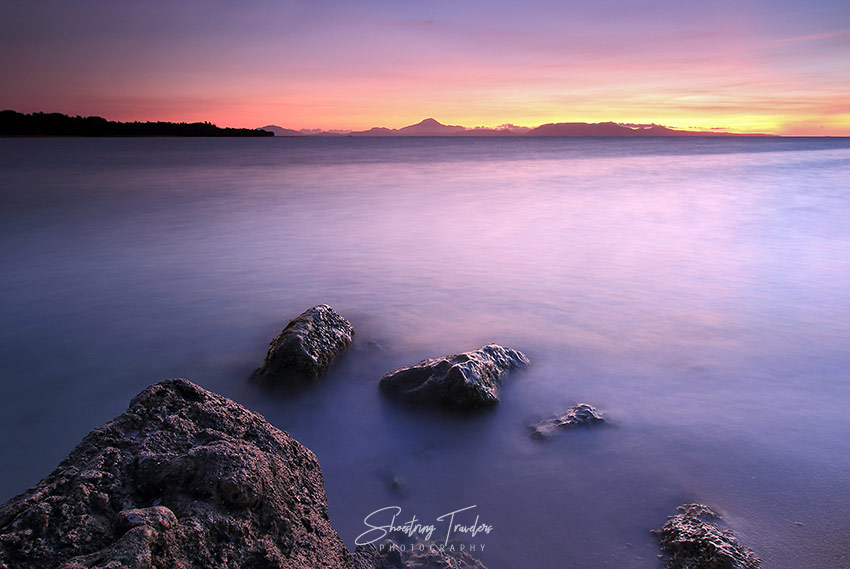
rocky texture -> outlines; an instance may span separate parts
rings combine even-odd
[[[431,568],[486,569],[466,554],[398,554],[365,547],[351,555],[329,522],[321,469],[313,453],[254,413],[233,402],[180,378],[155,384],[134,398],[126,412],[88,434],[56,469],[33,488],[0,506],[0,569],[420,569]]]
[[[318,305],[307,310],[291,321],[271,343],[262,367],[254,371],[254,377],[262,383],[271,384],[280,384],[295,380],[314,380],[326,374],[332,361],[351,344],[355,331],[351,324],[328,305]]]
[[[605,420],[602,414],[594,407],[585,403],[579,403],[569,408],[561,415],[557,417],[544,420],[530,426],[532,433],[532,437],[544,439],[550,437],[559,429],[570,429],[581,426],[588,426],[603,423]]]
[[[387,540],[377,547],[373,545],[359,546],[354,553],[354,569],[487,569],[482,563],[465,551],[455,551],[450,553],[439,548],[440,543],[428,542],[418,542],[412,546],[408,545],[402,550],[392,540]]]
[[[707,506],[699,504],[687,504],[679,507],[680,513],[669,518],[662,528],[653,532],[657,537],[664,552],[669,556],[666,565],[666,569],[758,569],[761,561],[752,551],[739,543],[730,530],[720,530],[715,523],[722,518]]]
[[[477,350],[443,357],[424,360],[413,366],[397,369],[383,376],[380,381],[380,387],[387,393],[400,394],[409,401],[420,403],[436,403],[457,408],[470,408],[493,405],[499,402],[499,385],[504,374],[514,368],[527,367],[530,363],[527,357],[519,351],[494,344],[490,344]]]
[[[352,568],[353,560],[329,522],[321,470],[313,453],[263,419],[235,403],[184,380],[169,380],[149,387],[131,401],[128,411],[88,434],[57,469],[30,490],[0,506],[0,569],[160,568]]]

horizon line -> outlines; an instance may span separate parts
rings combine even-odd
[[[279,129],[287,134],[274,133],[275,137],[322,137],[345,136],[368,137],[483,137],[520,137],[528,135],[534,137],[608,137],[612,138],[671,137],[723,137],[808,138],[850,138],[850,134],[778,134],[767,132],[741,132],[722,127],[710,127],[706,130],[695,127],[675,127],[653,122],[624,122],[612,121],[590,122],[579,121],[547,122],[533,127],[504,123],[494,127],[482,126],[469,127],[445,124],[432,117],[425,118],[419,122],[396,128],[376,126],[367,129],[309,128],[293,129],[271,123],[256,127],[237,127],[227,126],[219,127],[216,123],[208,121],[194,121],[134,120],[114,121],[98,115],[85,115],[46,111],[36,111],[25,113],[11,109],[2,109],[2,112],[10,111],[24,115],[63,115],[69,117],[98,118],[112,122],[134,123],[208,124],[221,128],[257,130]],[[577,127],[619,128],[625,130],[621,134],[528,134],[544,127],[562,128]],[[416,127],[441,129],[445,132],[415,132]],[[654,130],[670,130],[669,134],[663,133],[645,134]]]
[[[510,123],[504,123],[494,127],[482,126],[469,127],[461,125],[444,124],[431,116],[419,122],[396,128],[380,126],[375,126],[365,129],[344,129],[332,128],[328,129],[310,128],[294,129],[275,124],[269,124],[255,128],[262,129],[279,129],[291,134],[274,134],[281,137],[324,136],[380,136],[387,137],[440,136],[454,137],[465,135],[476,135],[480,137],[524,136],[543,127],[560,128],[578,127],[619,128],[635,134],[601,134],[595,135],[581,134],[572,136],[626,137],[630,136],[639,137],[643,134],[659,130],[671,131],[669,135],[661,134],[643,135],[647,136],[691,136],[788,137],[811,137],[816,135],[781,135],[763,132],[740,132],[721,127],[711,127],[707,130],[696,127],[675,127],[653,122],[649,123],[606,121],[596,122],[574,121],[548,122],[533,126],[523,126]],[[443,133],[431,133],[411,134],[417,127],[443,129]],[[541,134],[532,134],[537,137],[554,136],[571,136],[562,134],[545,135]],[[833,135],[825,135],[821,137],[836,137]]]

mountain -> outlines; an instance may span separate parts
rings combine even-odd
[[[593,124],[589,123],[553,123],[545,124],[533,129],[526,134],[529,136],[638,136],[637,130],[611,122]]]
[[[611,122],[593,123],[576,122],[572,123],[549,123],[531,129],[512,125],[506,125],[496,128],[487,128],[481,127],[471,128],[444,125],[431,117],[416,124],[397,129],[378,127],[365,131],[351,132],[351,136],[461,136],[465,137],[482,136],[524,136],[547,137],[682,137],[705,136],[771,136],[759,134],[741,134],[713,131],[690,131],[678,130],[655,124],[623,124]]]
[[[353,136],[451,136],[465,133],[468,129],[461,126],[454,126],[444,125],[432,118],[427,118],[419,123],[398,129],[390,129],[382,127],[376,127],[366,131],[358,131],[350,133]]]
[[[274,136],[306,136],[305,134],[299,131],[285,128],[279,126],[273,125],[269,125],[258,128],[261,130],[274,133]]]
[[[348,131],[336,130],[331,130],[327,131],[319,129],[307,129],[295,130],[282,127],[275,125],[268,125],[257,129],[274,133],[274,136],[287,137],[303,137],[307,136],[316,137],[332,137],[348,135]]]
[[[552,137],[668,137],[721,136],[773,136],[762,134],[740,134],[721,131],[694,131],[678,130],[655,124],[626,124],[611,122],[592,123],[578,122],[545,124],[534,128],[522,127],[509,124],[493,128],[479,127],[471,128],[455,125],[445,125],[432,118],[427,118],[416,124],[394,129],[383,127],[374,127],[368,130],[351,132],[341,131],[324,131],[317,129],[303,129],[298,131],[273,125],[262,127],[262,130],[273,132],[277,136],[335,136],[380,137],[417,136],[506,137],[517,136]]]
[[[519,127],[517,129],[505,128],[494,128],[477,127],[465,129],[463,132],[458,132],[453,136],[474,137],[501,137],[524,136],[530,129]]]
[[[685,131],[672,129],[661,125],[652,124],[648,125],[627,125],[610,122],[602,123],[551,123],[542,125],[529,131],[526,136],[579,137],[666,137],[711,136],[771,136],[760,134],[739,134],[726,132],[708,131]]]
[[[355,131],[350,133],[351,136],[397,136],[398,130],[396,129],[391,129],[384,127],[374,127],[367,131]]]
[[[427,118],[417,124],[404,127],[398,130],[398,134],[402,136],[448,136],[461,133],[467,130],[464,126],[452,126],[444,125],[432,118]]]

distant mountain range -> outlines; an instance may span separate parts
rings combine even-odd
[[[336,130],[326,131],[319,129],[306,129],[296,130],[284,128],[276,125],[266,125],[268,126],[259,127],[258,130],[264,130],[275,134],[273,136],[290,136],[294,137],[315,136],[348,136],[351,131],[341,130]]]
[[[319,131],[315,129],[293,130],[274,125],[263,126],[259,129],[273,132],[277,136],[337,136],[376,137],[399,136],[485,136],[590,137],[657,137],[730,136],[773,136],[764,134],[741,134],[722,131],[690,131],[678,130],[655,124],[639,125],[609,122],[597,123],[550,123],[533,128],[519,127],[512,125],[495,128],[471,128],[455,125],[445,125],[432,118],[428,118],[416,124],[397,129],[376,127],[363,131]]]
[[[267,125],[259,128],[259,130],[264,130],[268,132],[272,132],[276,136],[308,136],[308,134],[297,130],[289,129],[274,125]]]

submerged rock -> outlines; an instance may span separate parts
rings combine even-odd
[[[493,405],[499,402],[499,385],[504,374],[514,368],[527,367],[530,363],[527,357],[519,351],[494,344],[490,344],[477,350],[443,357],[424,360],[413,366],[397,369],[383,376],[380,381],[380,388],[388,393],[400,394],[411,402],[436,403],[458,408],[470,408]]]
[[[325,375],[333,360],[351,344],[355,331],[350,322],[340,315],[329,306],[324,304],[310,308],[294,319],[271,342],[262,367],[254,371],[254,377],[266,384],[284,383],[291,380],[313,380]]]
[[[570,429],[581,426],[588,426],[603,423],[605,420],[602,414],[594,407],[585,403],[580,403],[569,408],[561,415],[557,417],[544,420],[530,426],[533,436],[537,438],[547,438],[551,436],[559,429]]]
[[[128,411],[88,434],[57,469],[31,489],[0,506],[0,567],[23,569],[141,568],[162,567],[203,568],[248,567],[303,569],[318,567],[349,568],[353,560],[329,522],[321,469],[313,453],[257,415],[231,401],[184,380],[169,380],[149,387],[131,401]]]
[[[678,508],[681,513],[669,518],[661,529],[653,531],[660,543],[663,551],[669,556],[666,563],[666,569],[759,569],[761,560],[749,549],[740,544],[730,530],[722,530],[717,527],[716,521],[722,518],[708,507],[700,504],[686,504]]]

